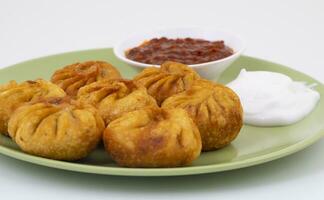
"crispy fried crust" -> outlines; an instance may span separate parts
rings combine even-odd
[[[104,129],[104,123],[94,107],[77,102],[71,101],[65,98],[50,98],[30,103],[18,108],[10,118],[8,127],[9,131],[9,134],[22,150],[28,153],[47,158],[61,160],[66,160],[70,161],[80,159],[88,155],[88,153],[94,149],[100,140]]]
[[[170,97],[164,101],[162,107],[165,108],[182,108],[186,110],[197,125],[199,129],[202,139],[203,151],[207,151],[217,149],[225,146],[235,139],[241,129],[243,122],[243,113],[240,101],[237,95],[229,88],[220,84],[216,84],[206,80],[198,80],[189,90]]]
[[[35,81],[26,81],[19,84],[15,81],[11,81],[7,84],[0,86],[0,133],[7,135],[9,118],[16,108],[23,104],[34,100],[39,98],[46,97],[65,97],[65,92],[61,88],[47,81],[39,79]]]
[[[54,83],[58,85],[69,95],[73,97],[77,95],[78,90],[82,87],[93,82],[104,79],[110,79],[121,78],[119,71],[115,67],[110,64],[106,62],[100,61],[88,61],[81,63],[77,63],[66,66],[58,70],[52,75],[51,80]]]
[[[113,120],[119,117],[124,113],[140,109],[149,106],[157,106],[155,99],[147,93],[147,89],[142,86],[137,85],[133,81],[120,79],[113,80],[103,80],[95,82],[84,87],[79,90],[77,97],[80,101],[91,104],[98,108],[99,112],[107,125]]]
[[[106,150],[111,154],[112,158],[116,161],[118,165],[129,167],[172,167],[181,166],[189,164],[200,155],[201,149],[201,140],[198,128],[196,126],[186,112],[182,109],[164,109],[153,107],[127,113],[118,118],[110,123],[106,129],[103,137]]]
[[[160,68],[152,67],[145,69],[134,78],[135,82],[140,84],[147,88],[149,94],[153,96],[156,100],[159,105],[167,98],[173,95],[184,91],[190,88],[194,81],[201,77],[193,70],[186,65],[180,63],[172,62],[164,62]]]

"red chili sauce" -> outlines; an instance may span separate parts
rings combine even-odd
[[[171,39],[164,37],[159,38],[155,38],[145,42],[139,46],[131,49],[125,52],[126,57],[131,60],[143,63],[150,64],[154,64],[159,65],[166,61],[173,61],[182,63],[190,65],[193,64],[198,64],[217,60],[233,55],[233,50],[229,47],[225,45],[224,41],[210,41],[201,39],[185,38]]]

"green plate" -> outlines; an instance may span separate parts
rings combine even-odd
[[[321,138],[324,133],[324,101],[323,97],[313,112],[303,120],[291,126],[261,128],[263,127],[244,126],[236,140],[230,145],[222,149],[216,151],[204,153],[189,166],[173,168],[128,168],[118,167],[104,151],[103,147],[99,146],[93,153],[86,158],[77,162],[67,162],[48,159],[26,154],[21,151],[7,136],[0,135],[0,153],[22,160],[40,165],[74,171],[90,173],[113,175],[136,176],[168,176],[198,174],[216,172],[246,167],[270,161],[296,152],[310,145]],[[117,60],[113,54],[111,49],[96,49],[60,54],[36,59],[17,64],[7,68],[0,70],[0,79],[2,84],[12,79],[22,81],[27,79],[44,78],[48,79],[55,70],[63,66],[76,62],[90,60],[105,60],[118,67],[125,78],[132,78],[137,72],[135,69]],[[242,67],[248,70],[263,70],[279,72],[286,74],[296,80],[305,81],[319,84],[316,88],[324,98],[324,87],[321,83],[306,75],[281,65],[245,56],[241,56],[222,76],[219,82],[227,83],[236,77]]]

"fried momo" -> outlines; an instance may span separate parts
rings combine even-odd
[[[140,84],[144,85],[147,89],[149,94],[154,97],[159,105],[167,98],[173,95],[184,91],[190,88],[195,80],[199,79],[201,77],[197,73],[186,65],[179,63],[169,61],[162,64],[160,68],[152,67],[145,69],[133,79]]]
[[[94,107],[77,102],[70,101],[65,98],[51,98],[27,104],[17,109],[10,118],[8,127],[9,133],[12,138],[24,152],[35,155],[51,159],[72,161],[80,159],[86,156],[96,147],[102,136],[102,133],[104,129],[104,123]]]
[[[200,155],[201,149],[201,140],[198,128],[196,126],[192,120],[184,110],[179,108],[173,109],[164,109],[153,107],[155,108],[148,108],[127,113],[113,121],[108,125],[104,133],[104,141],[105,147],[108,152],[117,163],[119,165],[129,167],[172,167],[181,166],[189,164]]]
[[[143,87],[136,84],[133,81],[118,79],[114,80],[104,80],[95,82],[84,87],[79,90],[77,97],[80,101],[91,104],[97,107],[106,124],[117,118],[123,114],[123,113],[132,111],[143,108],[149,106],[157,106],[155,99],[147,93],[146,88]]]
[[[238,96],[230,89],[228,87],[205,80],[198,80],[190,90],[175,95],[165,100],[162,106],[164,108],[182,108],[186,110],[197,125],[201,134],[203,151],[207,151],[217,149],[225,146],[235,139],[239,132],[242,126],[243,113],[241,104]]]
[[[14,81],[10,81],[8,84],[0,86],[0,133],[7,134],[8,129],[7,126],[9,118],[16,108],[23,104],[34,100],[38,98],[45,97],[43,98],[50,97],[65,97],[65,92],[61,88],[47,81],[39,79],[35,81],[26,81],[19,84]]]
[[[78,90],[82,87],[93,82],[104,79],[110,79],[121,78],[121,76],[117,69],[109,63],[101,61],[89,61],[81,63],[77,63],[66,66],[63,68],[58,70],[52,75],[51,80],[54,83],[58,85],[69,95],[73,97],[77,94]]]

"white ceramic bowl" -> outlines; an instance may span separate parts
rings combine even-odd
[[[210,40],[208,41],[224,40],[225,44],[234,50],[234,54],[228,57],[219,60],[198,64],[188,65],[200,74],[203,78],[217,80],[223,71],[235,61],[241,54],[244,48],[243,41],[239,37],[229,33],[217,30],[213,30],[197,28],[180,28],[178,29],[171,29],[154,31],[136,34],[123,41],[114,47],[114,53],[116,57],[130,65],[140,70],[144,69],[142,68],[152,67],[152,65],[138,62],[128,59],[125,55],[125,51],[131,48],[138,46],[146,40],[162,37],[173,38],[184,38],[189,37]],[[156,67],[160,67],[157,64]]]

